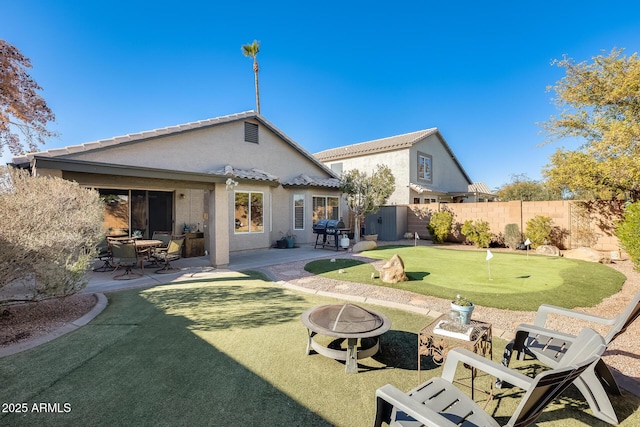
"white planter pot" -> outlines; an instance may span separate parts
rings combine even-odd
[[[461,323],[466,325],[467,324],[468,324],[471,319],[471,315],[475,307],[474,303],[470,306],[461,306],[457,305],[452,302],[450,307],[454,310],[458,311],[460,313]]]

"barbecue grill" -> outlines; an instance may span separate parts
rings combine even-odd
[[[327,245],[334,246],[336,251],[340,250],[338,242],[340,234],[349,230],[341,220],[325,220],[319,220],[313,227],[313,231],[316,236],[316,240],[314,248],[317,248],[320,244],[322,248]],[[323,239],[319,242],[320,235]]]

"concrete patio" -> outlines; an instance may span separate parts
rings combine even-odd
[[[259,269],[263,267],[310,259],[329,258],[347,253],[342,250],[338,252],[327,249],[314,249],[314,245],[310,244],[290,249],[262,249],[232,253],[229,265],[221,268],[213,267],[208,257],[202,257],[182,258],[171,263],[173,267],[178,268],[175,272],[160,274],[154,272],[160,267],[149,267],[144,269],[143,277],[127,280],[114,280],[114,272],[88,272],[89,282],[83,293],[93,293],[108,292],[125,289],[141,287],[149,287],[178,280],[182,278],[199,277],[216,272],[228,270],[239,271]],[[139,268],[134,271],[140,272]]]

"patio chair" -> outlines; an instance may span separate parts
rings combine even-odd
[[[541,372],[533,378],[526,376],[465,349],[455,348],[448,353],[441,377],[431,379],[406,394],[388,383],[376,391],[376,412],[374,427],[380,427],[383,422],[395,426],[418,426],[422,425],[431,427],[454,426],[499,426],[497,420],[487,413],[472,399],[453,384],[455,373],[458,363],[463,363],[494,376],[508,379],[511,383],[525,391],[517,408],[505,425],[523,427],[534,423],[546,406],[558,396],[587,369],[598,361],[605,349],[604,339],[592,329],[585,328],[576,339],[583,348],[574,347],[573,351],[566,354],[572,363],[553,369]]]
[[[112,263],[112,256],[109,238],[105,237],[99,244],[97,247],[98,251],[98,260],[103,261],[103,264],[99,267],[93,269],[94,272],[103,272],[112,271],[116,268]]]
[[[148,260],[152,262],[146,266],[148,267],[158,267],[157,259],[154,258],[153,255],[160,252],[165,252],[168,250],[169,244],[171,240],[171,233],[167,231],[154,231],[151,238],[153,240],[157,240],[162,241],[162,244],[163,245],[151,248],[148,254]]]
[[[125,273],[114,276],[113,279],[118,280],[127,280],[142,277],[144,273],[142,262],[141,267],[142,273],[133,272],[132,268],[136,266],[140,260],[134,241],[113,241],[111,244],[111,249],[113,257],[113,261],[116,267],[114,271],[116,271],[120,268],[125,268]]]
[[[178,269],[171,266],[170,262],[182,258],[182,249],[185,239],[185,235],[173,236],[166,251],[160,251],[156,252],[151,255],[153,259],[164,264],[162,268],[155,271],[155,272],[160,274],[169,273]]]
[[[152,240],[159,240],[163,242],[163,245],[153,249],[160,250],[166,250],[168,247],[171,240],[171,233],[168,231],[154,231],[152,235]]]
[[[533,325],[522,324],[517,327],[515,340],[506,346],[502,364],[508,366],[513,351],[517,351],[519,360],[524,359],[525,354],[534,358],[550,367],[561,365],[568,352],[577,345],[575,336],[565,333],[545,328],[546,320],[549,314],[561,315],[570,319],[576,319],[611,326],[604,337],[607,346],[621,334],[625,332],[628,326],[640,316],[640,292],[638,292],[622,313],[612,318],[606,318],[550,305],[542,305],[538,310]],[[602,359],[596,364],[583,373],[576,385],[587,401],[596,417],[611,424],[618,424],[618,420],[607,393],[618,395],[622,394],[610,370]]]

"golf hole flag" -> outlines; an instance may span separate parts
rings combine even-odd
[[[524,243],[525,246],[527,246],[531,245],[531,242],[529,238],[528,237]]]
[[[421,239],[420,238],[417,232],[415,232],[415,239],[417,240]]]
[[[491,251],[489,250],[487,250],[486,259],[486,261],[488,261],[493,258],[493,255]]]

